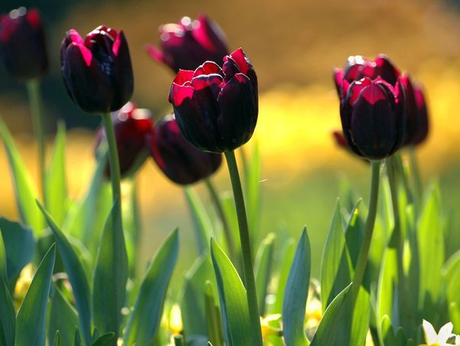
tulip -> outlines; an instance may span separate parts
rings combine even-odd
[[[401,83],[397,81],[395,88],[379,78],[372,80],[366,77],[358,81],[352,82],[348,89],[342,90],[346,95],[345,99],[342,99],[340,112],[343,132],[349,147],[359,156],[372,160],[379,160],[389,156],[395,152],[402,146],[404,138],[405,123],[404,108],[404,94]]]
[[[410,146],[415,146],[423,142],[427,138],[429,127],[428,113],[427,110],[424,94],[421,88],[412,82],[410,78],[406,73],[401,77],[401,82],[404,88],[406,97],[406,132],[405,145]]]
[[[67,32],[61,46],[61,66],[63,78],[68,92],[73,101],[84,111],[90,113],[105,113],[118,110],[131,99],[133,91],[133,74],[128,45],[122,30],[118,32],[111,28],[100,26],[87,35],[84,40],[74,28]]]
[[[146,50],[153,60],[166,64],[169,67],[176,73],[181,69],[193,70],[206,61],[221,61],[228,53],[225,36],[217,24],[204,15],[200,15],[197,19],[192,21],[189,17],[183,17],[178,24],[167,24],[160,27],[160,41],[161,51],[152,45],[147,45]]]
[[[149,136],[148,145],[151,155],[158,166],[167,177],[176,184],[183,185],[193,184],[210,176],[220,167],[222,160],[222,154],[206,153],[197,149],[188,142],[181,133],[174,115],[166,116],[156,124],[154,134]]]
[[[178,125],[186,139],[200,150],[212,152],[218,152],[231,151],[246,143],[252,136],[257,122],[258,108],[257,79],[256,74],[249,60],[240,48],[225,58],[222,70],[215,62],[207,62],[200,66],[195,71],[185,70],[180,70],[173,82],[170,91],[169,100],[173,105]]]
[[[129,102],[117,112],[113,112],[111,117],[116,139],[116,143],[120,167],[120,171],[122,178],[133,176],[146,160],[148,156],[147,136],[153,132],[153,121],[149,110],[137,108],[135,104]],[[100,154],[100,149],[106,138],[104,128],[99,128],[96,143],[96,155]],[[105,176],[110,176],[110,170],[108,164],[105,171]]]
[[[366,77],[372,80],[379,78],[394,86],[396,83],[400,75],[399,71],[389,59],[386,55],[380,54],[374,61],[358,55],[349,57],[344,69],[334,69],[334,81],[339,97],[346,97],[342,93],[344,89],[348,90],[349,85],[354,81],[357,81],[365,77]]]
[[[0,54],[6,69],[11,75],[20,80],[30,80],[42,77],[48,70],[49,64],[44,30],[41,21],[39,12],[35,9],[26,10],[26,8],[22,7],[9,12],[9,15],[2,15],[0,18]]]

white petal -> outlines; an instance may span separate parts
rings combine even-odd
[[[439,344],[443,344],[447,343],[447,341],[452,335],[453,328],[453,324],[450,322],[441,327],[441,328],[438,335],[438,342]]]
[[[427,344],[428,345],[434,344],[438,342],[438,336],[434,328],[431,323],[425,320],[423,320],[423,328],[425,337],[425,341]]]

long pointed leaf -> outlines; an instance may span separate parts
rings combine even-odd
[[[297,247],[295,256],[290,270],[283,301],[283,329],[286,346],[308,346],[309,342],[305,334],[304,327],[306,305],[310,280],[311,258],[310,243],[306,229],[305,227]]]
[[[246,290],[235,268],[229,259],[213,239],[211,239],[211,256],[215,272],[220,303],[224,330],[225,341],[227,346],[253,346],[252,337],[253,333],[250,328],[250,322]]]
[[[54,267],[56,251],[54,244],[52,246],[42,261],[38,268],[30,287],[18,313],[16,329],[16,338],[15,346],[45,346],[46,334],[46,328],[45,330],[48,298],[51,285],[51,279]]]
[[[59,332],[60,343],[64,345],[71,345],[74,339],[74,335],[75,331],[78,326],[78,319],[77,312],[62,294],[56,286],[53,289],[51,300],[51,305],[49,313],[48,336],[49,340],[49,344],[56,343],[57,332]]]
[[[264,316],[265,312],[265,304],[266,298],[268,291],[268,286],[270,282],[273,265],[274,247],[274,243],[275,235],[271,232],[262,242],[259,248],[256,258],[254,267],[257,293],[259,308],[259,313]]]
[[[79,315],[80,327],[85,341],[85,345],[89,345],[91,329],[91,316],[90,293],[89,284],[82,265],[77,254],[66,237],[59,228],[47,211],[39,204],[38,204],[43,213],[50,228],[54,235],[65,267],[74,293],[76,305]]]
[[[0,119],[0,136],[3,140],[6,151],[9,161],[15,196],[18,209],[22,222],[30,226],[34,231],[35,235],[41,234],[44,226],[44,221],[39,211],[34,202],[38,194],[30,176],[18,150],[15,145],[12,137],[4,122]]]
[[[45,204],[51,215],[53,215],[54,219],[58,225],[62,226],[67,211],[68,201],[68,196],[65,165],[65,153],[66,135],[65,124],[59,123],[57,133],[54,145],[54,150],[51,162],[47,174],[45,190]]]
[[[128,277],[128,261],[120,213],[119,200],[114,205],[108,219],[101,239],[94,273],[93,292],[93,315],[95,327],[102,333],[114,332],[117,340],[122,320],[121,311],[125,304],[126,288],[126,284]]]
[[[150,346],[158,330],[161,319],[165,296],[170,279],[177,260],[179,248],[178,230],[175,230],[162,245],[150,263],[147,273],[142,283],[134,306],[134,310],[128,322],[124,337],[124,345]]]

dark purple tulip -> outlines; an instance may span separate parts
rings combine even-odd
[[[133,91],[133,73],[128,45],[122,30],[118,33],[113,29],[100,25],[83,39],[76,30],[72,29],[66,33],[61,49],[61,68],[64,81],[68,92],[73,101],[87,113],[105,113],[118,110],[131,99]]]
[[[414,146],[423,142],[427,137],[429,129],[429,125],[428,114],[424,94],[420,87],[413,83],[408,75],[404,74],[401,78],[401,83],[404,87],[406,98],[406,130],[405,145]]]
[[[233,150],[244,144],[251,138],[256,125],[258,113],[258,91],[256,74],[249,60],[241,48],[224,58],[224,64],[222,69],[215,63],[209,61],[198,67],[195,71],[185,70],[180,70],[173,82],[170,91],[169,100],[173,105],[178,125],[186,139],[200,150],[211,152],[221,152]]]
[[[149,143],[150,153],[159,167],[170,180],[181,185],[187,185],[192,184],[210,176],[220,167],[222,160],[222,154],[206,153],[197,149],[188,142],[182,134],[173,115],[168,115],[156,124],[154,134],[150,136]]]
[[[342,131],[339,131],[337,130],[332,132],[333,139],[335,144],[339,147],[347,151],[347,152],[351,152],[351,150],[344,136],[343,135]]]
[[[147,138],[153,131],[153,122],[150,111],[138,108],[133,103],[129,102],[122,108],[118,111],[112,113],[112,123],[114,128],[118,152],[121,176],[124,178],[135,174],[137,170],[141,167],[147,158],[149,153],[148,149]],[[105,132],[103,128],[100,128],[97,133],[96,150],[97,155],[100,149],[101,144],[105,142]],[[110,176],[110,168],[108,164],[107,165],[105,173],[107,177]]]
[[[403,88],[400,82],[396,83],[395,87],[379,78],[372,80],[366,77],[360,80],[352,82],[350,86],[342,91],[346,96],[341,102],[340,110],[343,134],[351,150],[360,156],[372,160],[379,160],[389,156],[396,152],[403,144],[405,132],[405,116],[404,95]]]
[[[188,17],[183,17],[178,24],[167,24],[160,27],[160,44],[161,50],[150,44],[146,48],[147,52],[154,60],[165,64],[171,68],[176,73],[180,69],[189,70],[193,70],[206,61],[221,61],[228,53],[226,41],[224,34],[215,22],[211,21],[207,16],[201,15],[196,20],[192,20]]]
[[[366,77],[372,80],[380,78],[391,85],[395,86],[400,75],[400,72],[386,55],[380,54],[374,61],[358,55],[349,57],[344,69],[334,69],[334,81],[339,97],[345,97],[343,90],[348,88],[351,83]]]
[[[27,10],[23,7],[10,11],[9,15],[2,15],[0,18],[0,54],[6,69],[11,75],[20,80],[29,80],[42,77],[48,70],[49,64],[45,36],[38,10],[34,9]]]

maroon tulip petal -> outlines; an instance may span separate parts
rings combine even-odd
[[[123,31],[121,29],[116,38],[112,50],[114,55],[113,62],[113,82],[114,98],[110,110],[113,111],[119,110],[124,105],[131,99],[134,89],[134,80],[130,54],[128,44]]]
[[[63,77],[69,94],[76,103],[85,111],[89,113],[95,113],[108,112],[113,98],[113,93],[111,81],[108,75],[102,72],[97,61],[92,59],[90,65],[87,64],[88,50],[84,47],[72,43],[66,50],[65,56],[70,58],[65,58],[62,68]]]
[[[222,150],[232,150],[244,144],[251,138],[255,128],[257,120],[257,107],[253,95],[252,85],[250,79],[245,75],[241,73],[236,75],[228,81],[220,93],[217,101],[219,105],[219,115],[217,119],[217,130],[220,136],[221,145]]]
[[[194,72],[193,77],[194,77],[202,75],[218,74],[222,76],[223,76],[223,74],[222,70],[219,65],[214,62],[210,61],[206,61],[206,62],[198,67]]]
[[[173,105],[177,107],[181,106],[185,99],[190,99],[193,97],[194,89],[190,86],[178,85],[180,84],[173,83],[171,87],[170,96],[169,98]]]
[[[163,52],[154,46],[150,44],[147,44],[145,48],[150,57],[154,60],[161,63],[166,63],[166,61]]]
[[[391,85],[395,85],[400,74],[399,70],[398,70],[387,56],[383,55],[379,55],[375,60],[376,67],[373,78],[380,77]]]
[[[190,70],[179,70],[179,71],[173,81],[173,83],[180,85],[184,85],[188,82],[192,82],[191,81],[194,75],[194,71]]]
[[[196,40],[206,46],[209,51],[217,53],[223,58],[228,53],[228,49],[226,43],[226,39],[225,35],[221,29],[216,23],[212,21],[205,15],[199,15],[196,22],[200,24],[195,27],[193,34]]]

